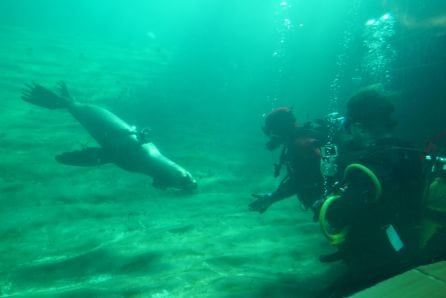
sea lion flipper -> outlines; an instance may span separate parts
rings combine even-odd
[[[22,93],[22,100],[26,101],[35,105],[49,109],[63,109],[69,107],[71,102],[71,98],[63,97],[50,90],[49,89],[38,84],[32,83],[34,84],[27,84],[25,88]],[[60,92],[67,94],[67,89],[62,86],[62,91]]]
[[[58,94],[62,97],[67,99],[71,99],[71,96],[67,86],[65,82],[63,81],[59,81],[57,84],[58,90]]]
[[[61,154],[56,156],[55,159],[60,163],[67,165],[87,167],[96,166],[102,165],[111,162],[102,148],[89,147],[84,149],[70,152],[65,152]]]

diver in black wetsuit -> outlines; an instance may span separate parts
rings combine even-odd
[[[291,109],[287,107],[281,107],[273,110],[266,116],[263,131],[270,141],[266,144],[267,150],[274,150],[281,147],[281,153],[279,162],[275,166],[275,177],[279,177],[281,168],[285,167],[287,172],[279,185],[274,191],[264,194],[252,194],[255,199],[249,206],[250,210],[263,213],[273,204],[296,194],[304,208],[312,208],[316,201],[320,201],[323,196],[323,186],[324,182],[323,173],[321,173],[321,158],[323,158],[323,154],[321,154],[321,146],[327,142],[328,129],[331,122],[337,120],[337,115],[330,115],[324,118],[298,125],[295,117]]]
[[[422,212],[422,200],[425,180],[420,152],[410,147],[407,143],[394,137],[392,131],[396,123],[392,118],[394,108],[388,95],[371,87],[358,93],[347,102],[346,127],[351,136],[351,140],[344,143],[340,150],[339,167],[344,170],[344,180],[338,190],[326,199],[320,211],[320,222],[324,233],[337,249],[335,253],[320,258],[322,262],[341,260],[348,266],[344,274],[324,291],[324,297],[338,297],[358,290],[394,275],[418,264],[419,229]],[[339,231],[334,234],[332,229]]]

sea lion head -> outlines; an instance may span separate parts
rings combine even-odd
[[[147,170],[147,174],[153,177],[153,186],[162,189],[173,188],[188,191],[194,191],[197,187],[197,182],[188,171],[162,154],[153,143],[147,143],[143,145],[143,147],[146,153],[147,161],[146,166]]]
[[[174,172],[170,171],[169,176],[162,176],[154,177],[152,185],[156,188],[161,189],[165,189],[170,188],[177,189],[189,192],[195,191],[197,188],[197,182],[190,173],[181,167],[177,166]]]

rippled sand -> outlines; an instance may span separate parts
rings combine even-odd
[[[192,126],[173,126],[155,132],[154,140],[164,153],[190,170],[197,178],[200,186],[197,194],[191,195],[153,189],[149,177],[125,172],[111,165],[94,168],[79,168],[60,165],[55,162],[54,155],[94,144],[81,127],[65,112],[45,110],[20,101],[20,90],[26,82],[37,81],[51,86],[63,78],[73,88],[73,93],[90,102],[104,104],[107,99],[115,99],[126,90],[135,88],[149,77],[162,73],[168,62],[160,53],[149,48],[123,48],[118,45],[49,36],[8,28],[0,28],[0,37],[7,45],[0,47],[0,197],[0,297],[300,297],[311,296],[323,283],[332,268],[318,263],[317,256],[330,250],[316,223],[312,223],[310,212],[301,210],[296,198],[281,202],[262,215],[247,211],[251,192],[271,190],[277,182],[271,176],[271,165],[275,158],[263,149],[262,136],[222,136],[198,131]],[[150,66],[150,74],[143,69]],[[128,105],[136,104],[129,99]]]

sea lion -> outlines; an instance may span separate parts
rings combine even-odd
[[[194,190],[197,186],[196,181],[189,172],[162,154],[152,142],[148,141],[144,131],[138,131],[110,111],[96,105],[78,103],[71,97],[65,84],[60,82],[58,94],[38,84],[28,84],[22,95],[23,100],[38,106],[50,109],[67,109],[70,113],[88,132],[101,147],[89,147],[82,150],[63,153],[55,157],[57,161],[63,164],[79,166],[95,166],[109,163],[113,163],[126,171],[140,173],[153,177],[153,187],[162,188],[172,188],[186,190]]]

